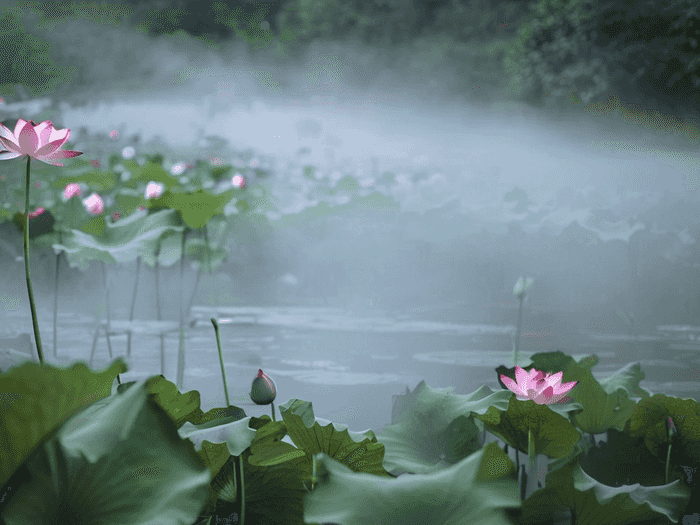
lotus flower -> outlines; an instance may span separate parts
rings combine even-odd
[[[69,183],[66,187],[64,193],[64,197],[67,201],[71,198],[75,195],[81,196],[81,189],[78,183]]]
[[[44,121],[37,125],[32,121],[26,121],[22,119],[18,119],[13,133],[0,123],[0,160],[6,160],[27,155],[47,164],[64,167],[64,164],[56,161],[65,158],[80,156],[82,152],[68,150],[60,151],[61,147],[70,139],[70,129],[55,129],[51,121]]]
[[[155,198],[159,197],[163,192],[164,186],[155,182],[151,181],[147,186],[145,193],[145,199]]]
[[[553,375],[544,373],[533,368],[529,373],[522,368],[516,365],[515,372],[517,382],[502,374],[500,376],[502,382],[512,391],[517,395],[519,400],[532,400],[539,404],[545,404],[566,403],[572,399],[564,395],[577,384],[577,381],[565,383],[561,383],[563,372],[559,372]]]
[[[88,212],[94,215],[100,215],[104,210],[104,205],[102,200],[98,194],[94,193],[82,202],[88,211]]]
[[[240,188],[244,188],[245,186],[245,179],[240,174],[236,174],[232,179],[232,183],[234,187]]]
[[[45,209],[44,207],[38,207],[35,211],[30,213],[29,216],[30,219],[34,218],[44,213]]]

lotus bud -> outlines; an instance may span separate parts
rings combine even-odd
[[[528,290],[532,286],[534,279],[528,277],[525,281],[522,276],[521,276],[516,283],[514,287],[513,293],[518,299],[522,300],[525,296]]]
[[[677,434],[678,433],[676,428],[671,417],[667,417],[666,423],[668,436],[669,440],[672,440]]]
[[[260,369],[259,370],[257,376],[253,379],[250,396],[252,401],[257,404],[262,405],[266,405],[272,403],[276,397],[276,383]]]

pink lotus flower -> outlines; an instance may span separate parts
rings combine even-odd
[[[66,200],[67,200],[71,198],[75,195],[81,196],[81,190],[79,184],[75,183],[69,183],[66,187],[64,192],[64,196]]]
[[[65,165],[56,161],[65,158],[80,156],[82,152],[68,150],[60,151],[60,148],[70,139],[70,129],[55,130],[51,121],[44,121],[37,125],[32,121],[26,121],[22,119],[18,119],[13,133],[0,123],[0,145],[3,149],[0,153],[0,160],[6,160],[26,155],[48,164],[61,167]]]
[[[38,207],[35,211],[30,213],[29,216],[30,219],[34,218],[42,214],[45,210],[45,208],[43,207]],[[21,214],[24,215],[24,213]]]
[[[539,404],[545,404],[566,403],[572,399],[564,395],[577,385],[577,381],[565,383],[561,383],[563,372],[559,372],[552,375],[538,371],[533,368],[529,373],[522,368],[516,365],[515,372],[517,382],[502,374],[500,376],[502,382],[512,391],[518,395],[517,400],[532,400]]]
[[[245,186],[245,181],[243,176],[236,174],[232,179],[232,185],[238,188],[244,188]]]
[[[87,198],[83,202],[83,203],[88,211],[89,212],[94,215],[100,215],[104,210],[104,205],[102,200],[98,194],[94,193]]]
[[[154,198],[158,198],[162,193],[164,189],[164,185],[151,181],[147,186],[145,193],[145,198],[147,199]]]

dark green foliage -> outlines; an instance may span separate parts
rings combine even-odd
[[[0,95],[16,97],[15,88],[17,84],[23,85],[29,92],[31,96],[41,96],[53,91],[54,86],[59,82],[69,82],[71,77],[67,69],[61,69],[54,67],[49,54],[49,45],[24,32],[23,23],[16,14],[10,10],[4,10],[3,15],[0,19]]]
[[[635,1],[541,0],[531,6],[530,21],[519,30],[519,40],[508,54],[506,62],[514,94],[531,103],[544,103],[548,98],[563,109],[577,104],[604,101],[611,95],[658,102],[660,107],[672,109],[686,106],[697,99],[700,80],[698,73],[698,42],[700,38],[698,9],[691,0]]]
[[[289,29],[301,42],[308,42],[315,39],[338,40],[357,38],[367,44],[383,46],[395,45],[413,40],[422,28],[425,10],[420,1],[416,0],[349,0],[342,2],[331,0],[292,0],[281,9],[276,19],[279,29]]]

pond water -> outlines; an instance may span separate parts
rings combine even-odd
[[[233,308],[194,306],[191,326],[186,330],[186,353],[183,391],[199,390],[204,411],[225,404],[216,341],[210,318],[218,318],[231,404],[242,406],[249,416],[270,415],[270,407],[254,405],[247,395],[259,367],[275,380],[278,388],[277,406],[292,398],[313,402],[314,415],[348,425],[351,430],[360,431],[370,428],[378,432],[391,421],[392,396],[414,389],[422,379],[433,388],[453,387],[454,394],[469,394],[483,384],[500,390],[494,369],[499,365],[512,366],[512,324],[450,322],[449,312],[404,314],[322,308],[286,307],[239,307]],[[695,340],[698,329],[690,327],[651,327],[636,337],[576,329],[569,324],[544,323],[525,317],[518,365],[527,365],[530,353],[560,349],[576,359],[594,353],[600,358],[592,373],[600,381],[631,362],[639,362],[646,376],[639,385],[651,392],[697,399],[700,383],[700,342]],[[176,380],[178,337],[176,322],[137,321],[133,326],[132,356],[126,359],[130,370],[121,376],[122,382],[144,379],[160,372],[160,345],[157,330],[165,331],[165,378]],[[58,360],[52,356],[52,316],[48,310],[39,310],[44,352],[49,362],[64,366],[72,360],[89,360],[96,323],[94,317],[61,312],[58,322]],[[8,346],[8,337],[32,331],[28,310],[4,311],[0,335],[0,350]],[[110,342],[115,355],[126,356],[126,308],[117,308],[112,314]],[[106,338],[101,334],[96,347],[93,368],[102,368],[110,362]],[[30,353],[30,349],[14,343],[14,350]]]

